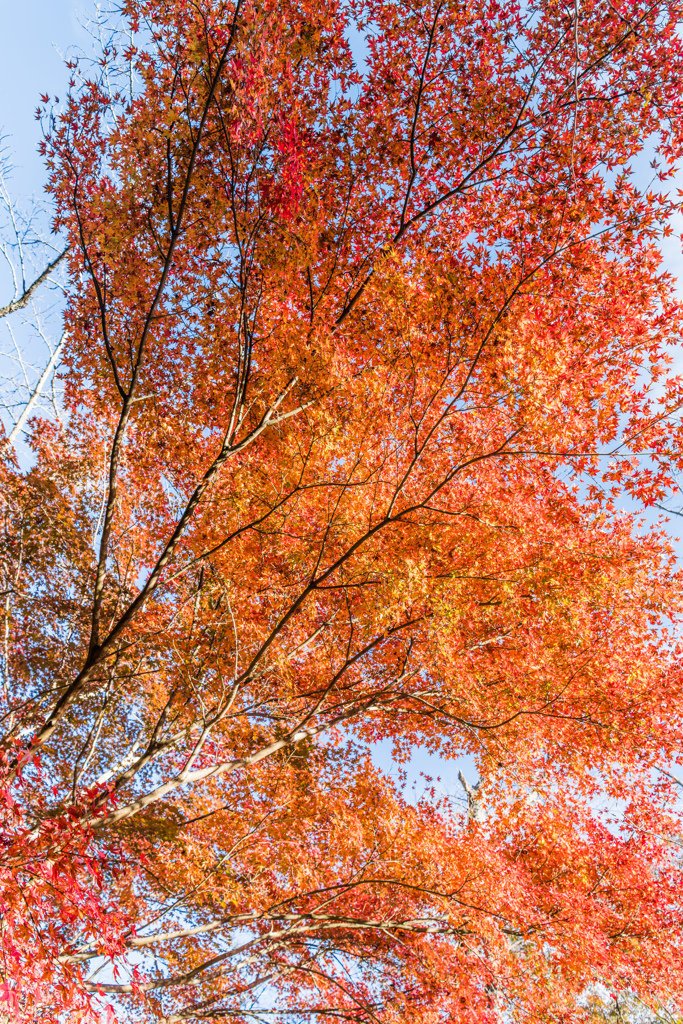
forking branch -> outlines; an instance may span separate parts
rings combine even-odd
[[[44,223],[47,214],[36,200],[23,205],[12,195],[8,182],[12,169],[6,164],[0,171],[0,251],[14,296],[0,308],[0,314],[6,342],[0,349],[0,404],[7,412],[7,436],[2,446],[5,452],[15,447],[30,415],[42,407],[50,380],[53,384],[52,413],[59,416],[58,400],[54,392],[54,374],[60,360],[67,334],[62,332],[58,340],[52,340],[52,321],[56,312],[45,302],[47,288],[59,280],[58,274],[69,251],[66,246],[54,256],[55,249]],[[23,312],[28,313],[28,319],[18,316]]]

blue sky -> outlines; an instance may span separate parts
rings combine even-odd
[[[40,136],[40,127],[34,116],[41,92],[62,95],[68,78],[61,56],[75,41],[85,48],[90,40],[80,25],[73,0],[5,0],[3,14],[3,30],[0,34],[0,130],[6,139],[15,167],[12,187],[23,196],[41,191],[43,180],[42,162],[36,151]]]

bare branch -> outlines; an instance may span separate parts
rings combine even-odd
[[[21,296],[0,308],[0,318],[4,317],[27,306],[36,291],[57,267],[66,256],[69,250],[67,246],[25,290]]]

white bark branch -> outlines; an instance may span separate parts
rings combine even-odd
[[[34,409],[47,383],[59,360],[68,333],[64,331],[44,370],[34,388],[24,408],[6,440],[7,444],[13,446],[24,425]]]

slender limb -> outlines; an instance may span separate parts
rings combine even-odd
[[[34,409],[44,389],[46,384],[59,361],[64,344],[68,336],[67,332],[63,332],[59,342],[51,356],[20,415],[5,442],[5,446],[13,445]]]
[[[26,307],[36,291],[57,267],[66,256],[69,250],[68,247],[60,253],[30,285],[26,288],[21,296],[0,308],[0,318],[8,315],[18,310]]]

